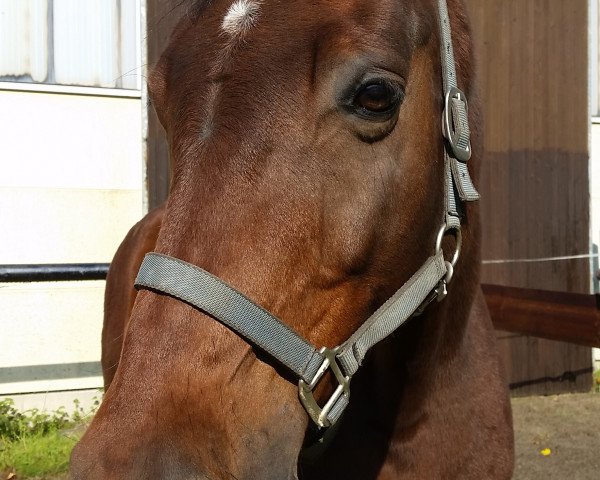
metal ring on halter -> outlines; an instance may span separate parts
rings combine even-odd
[[[443,280],[444,280],[446,284],[450,283],[453,277],[454,272],[454,268],[451,262],[447,261],[445,261],[445,263],[447,270],[446,274]]]
[[[449,262],[453,270],[459,258],[461,250],[462,242],[462,236],[461,231],[459,227],[448,227],[445,223],[440,229],[437,236],[436,245],[436,254],[442,251],[441,245],[444,235],[449,232],[453,232],[456,239],[456,249],[452,258],[450,262]]]

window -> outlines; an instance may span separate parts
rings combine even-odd
[[[0,81],[100,87],[140,90],[141,86],[140,9],[140,0],[0,0]]]

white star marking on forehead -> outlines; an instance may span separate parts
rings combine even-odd
[[[260,2],[255,0],[236,0],[231,6],[223,20],[221,28],[227,33],[232,36],[237,36],[243,34],[253,26],[254,26],[259,15],[260,6]]]

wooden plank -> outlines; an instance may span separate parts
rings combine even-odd
[[[512,396],[551,395],[569,392],[589,392],[591,387],[592,362],[584,362],[580,356],[583,349],[589,353],[589,349],[572,344],[531,336],[502,331],[497,331],[498,344],[501,355],[505,362],[505,366],[511,374],[509,381]]]
[[[573,293],[518,288],[485,284],[482,287],[494,325],[498,330],[519,333],[591,347],[600,347],[600,295],[589,295]]]

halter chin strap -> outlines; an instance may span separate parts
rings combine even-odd
[[[296,333],[276,317],[218,278],[198,267],[178,259],[157,253],[148,253],[143,261],[135,283],[137,288],[144,288],[175,297],[203,311],[227,326],[249,342],[268,353],[297,376],[299,380],[299,396],[302,404],[315,424],[321,427],[329,427],[338,420],[350,401],[350,381],[371,348],[392,333],[411,317],[419,315],[434,300],[441,301],[446,295],[446,286],[450,281],[459,256],[461,243],[460,226],[461,202],[480,198],[472,183],[466,165],[471,153],[470,146],[466,96],[457,87],[455,67],[449,19],[445,0],[439,0],[439,8],[442,46],[441,51],[445,98],[443,122],[443,133],[447,141],[445,151],[446,189],[445,222],[439,232],[434,253],[408,281],[370,317],[361,326],[346,342],[333,349],[324,347],[319,349]],[[318,406],[312,392],[327,371],[331,371],[338,385],[323,407]],[[457,245],[452,261],[446,261],[441,247],[442,240],[447,231],[456,235]]]

